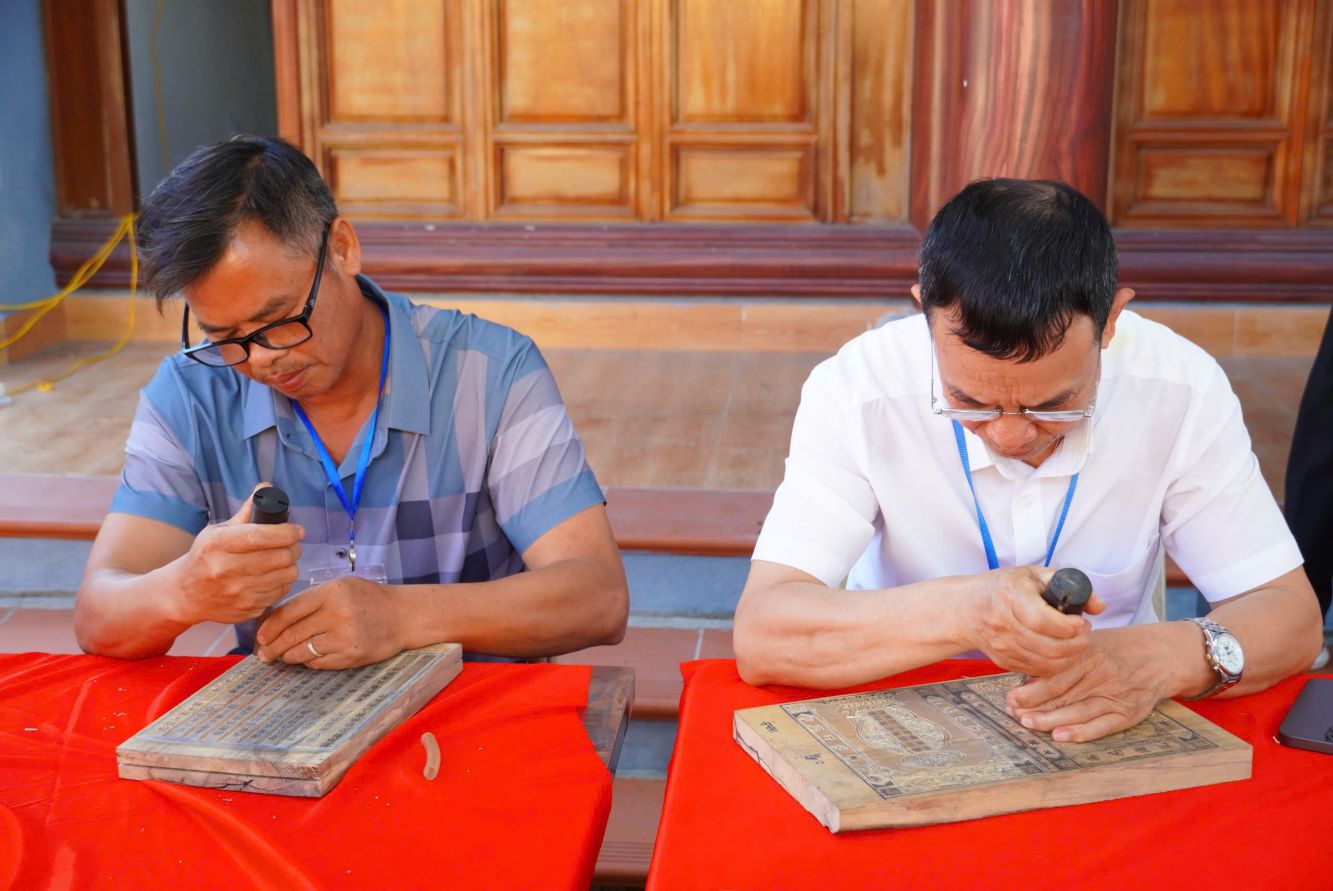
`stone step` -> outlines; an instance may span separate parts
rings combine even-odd
[[[631,715],[634,720],[674,720],[677,715],[682,685],[680,663],[702,658],[733,658],[730,629],[703,628],[629,627],[620,645],[595,647],[552,658],[554,663],[604,665],[633,668],[635,672],[635,701]]]
[[[664,798],[665,780],[618,777],[614,780],[612,806],[605,835],[594,872],[595,885],[615,887],[642,887],[646,881]]]

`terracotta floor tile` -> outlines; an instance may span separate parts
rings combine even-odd
[[[668,718],[677,715],[682,684],[679,663],[694,659],[700,650],[700,629],[629,627],[620,645],[596,647],[557,657],[553,661],[564,664],[587,664],[629,667],[635,670],[635,700],[633,716],[637,718]]]
[[[779,483],[802,383],[823,353],[670,352],[646,350],[552,349],[546,354],[598,478],[604,486],[700,487],[772,490]],[[138,394],[172,344],[136,342],[92,372],[76,375],[49,393],[23,393],[20,412],[0,411],[0,462],[10,473],[115,474],[123,462],[123,445]],[[1290,420],[1304,387],[1312,353],[1288,343],[1285,354],[1224,357],[1223,364],[1234,377],[1267,479],[1278,480],[1284,472],[1292,424]],[[11,384],[56,373],[74,356],[90,354],[96,345],[71,341],[4,369],[3,380]],[[1178,313],[1214,331],[1203,339],[1222,349],[1225,308],[1198,317],[1191,308]],[[1266,325],[1316,339],[1324,318],[1304,311],[1298,320]],[[92,403],[100,407],[93,417],[86,409]]]
[[[1282,500],[1285,474],[1296,413],[1274,397],[1274,386],[1265,382],[1264,376],[1252,358],[1234,357],[1220,361],[1241,403],[1244,420],[1251,437],[1253,451],[1259,460],[1261,471],[1277,499]]]
[[[808,353],[777,353],[743,355],[732,397],[726,407],[717,444],[711,456],[705,485],[710,488],[721,488],[774,490],[782,480],[792,427],[802,387],[814,366],[826,358],[826,354]]]
[[[714,629],[710,628],[703,631],[700,649],[697,658],[704,659],[731,659],[735,657],[732,641],[732,631],[728,629]]]
[[[1305,389],[1313,363],[1313,356],[1296,357],[1252,357],[1248,360],[1257,382],[1281,408],[1295,415],[1299,410],[1300,401]]]
[[[36,652],[58,654],[77,654],[82,652],[76,641],[73,626],[73,609],[62,609],[15,608],[0,624],[0,653]]]
[[[215,656],[224,655],[236,645],[233,626],[210,622],[204,622],[189,629],[178,637],[167,655],[174,656]]]
[[[1225,356],[1235,353],[1235,323],[1236,311],[1234,307],[1216,307],[1169,305],[1160,305],[1145,301],[1131,303],[1130,308],[1144,317],[1165,325],[1177,333],[1205,349],[1214,356]]]
[[[602,485],[703,487],[740,362],[737,353],[679,353],[590,350],[586,351],[553,351],[548,358],[575,427],[585,442],[589,462]]]
[[[596,882],[641,884],[646,878],[664,800],[665,781],[656,779],[616,778],[613,784],[612,804],[607,826],[594,874]]]
[[[151,379],[163,356],[175,351],[174,345],[158,343],[131,343],[120,353],[93,368],[74,375],[49,392],[29,391],[15,398],[19,410],[0,411],[0,456],[7,473],[118,474],[124,459],[123,448],[141,388]],[[72,360],[106,347],[82,342],[67,342],[5,369],[3,379],[9,389],[24,382],[51,377],[66,368]]]
[[[1313,356],[1317,351],[1330,311],[1327,306],[1312,306],[1306,307],[1286,306],[1280,307],[1239,307],[1236,316],[1236,354],[1253,356]]]

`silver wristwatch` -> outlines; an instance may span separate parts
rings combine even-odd
[[[1217,675],[1217,682],[1202,694],[1184,698],[1188,701],[1204,699],[1230,688],[1240,681],[1244,670],[1244,654],[1239,642],[1232,634],[1219,624],[1207,618],[1194,617],[1187,620],[1199,626],[1203,632],[1205,640],[1205,655],[1209,665]]]

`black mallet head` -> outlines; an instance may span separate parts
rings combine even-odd
[[[1064,568],[1057,571],[1051,578],[1042,594],[1044,600],[1051,606],[1064,614],[1073,615],[1082,614],[1092,593],[1092,586],[1090,580],[1082,571],[1072,568]]]
[[[273,486],[269,486],[260,489],[253,495],[251,516],[254,523],[261,524],[281,524],[288,522],[288,513],[289,501],[287,494],[282,490]]]

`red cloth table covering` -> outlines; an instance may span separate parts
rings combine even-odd
[[[609,812],[611,779],[584,730],[577,711],[586,704],[590,672],[581,666],[466,664],[461,675],[427,706],[371,747],[322,800],[240,793],[117,778],[115,747],[236,662],[236,658],[160,658],[128,663],[94,656],[0,655],[0,888],[588,888]],[[424,779],[424,731],[432,732],[441,746],[441,767],[434,782]]]
[[[933,826],[830,834],[732,740],[732,712],[740,708],[996,673],[990,662],[949,661],[844,691],[816,691],[787,687],[752,688],[738,678],[733,660],[710,660],[685,664],[680,723],[649,880],[648,889],[968,888],[1077,889],[1333,889],[1333,756],[1283,747],[1275,741],[1276,730],[1309,674],[1292,678],[1265,692],[1237,699],[1187,703],[1190,708],[1253,745],[1253,779],[1180,791]]]

